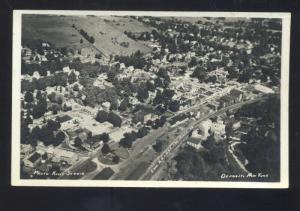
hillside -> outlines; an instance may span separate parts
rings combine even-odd
[[[135,41],[127,37],[124,33],[125,31],[139,32],[153,30],[141,23],[129,17],[117,17],[107,16],[103,17],[95,16],[71,16],[39,15],[38,19],[35,15],[23,15],[22,24],[22,40],[23,44],[31,41],[34,39],[41,39],[49,42],[60,48],[65,47],[75,49],[80,49],[84,47],[91,46],[80,34],[77,30],[72,27],[73,23],[78,29],[82,29],[86,31],[89,36],[93,36],[95,40],[94,46],[106,55],[115,54],[130,54],[139,50],[142,52],[146,53],[151,51],[151,49],[143,44]],[[84,41],[81,45],[80,41],[81,37]],[[129,46],[127,47],[121,45],[125,43]]]

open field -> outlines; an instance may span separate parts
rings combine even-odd
[[[80,49],[84,47],[93,47],[89,42],[82,37],[78,31],[71,26],[74,24],[78,30],[82,29],[86,31],[89,36],[93,36],[95,40],[94,46],[107,56],[111,54],[116,54],[129,55],[139,50],[142,52],[147,53],[151,51],[152,49],[139,42],[137,42],[127,37],[124,33],[125,30],[129,31],[133,30],[133,32],[148,31],[152,29],[145,26],[141,23],[128,17],[110,17],[88,16],[66,16],[44,15],[40,15],[37,19],[37,15],[23,15],[22,34],[23,43],[29,42],[33,39],[41,39],[50,42],[59,48],[66,47],[74,49]],[[120,45],[122,42],[129,43],[128,48]],[[83,43],[80,45],[80,39],[83,39]],[[112,20],[108,19],[115,18]]]
[[[53,44],[58,48],[66,47],[76,49],[92,46],[85,40],[81,45],[79,40],[83,37],[72,27],[72,21],[79,21],[80,19],[79,17],[73,18],[69,17],[49,15],[45,16],[46,15],[40,15],[37,19],[35,15],[23,15],[22,24],[22,42],[25,43],[33,41],[33,39],[40,39],[49,42]]]
[[[102,18],[110,21],[111,22],[110,25],[111,25],[117,29],[122,32],[127,31],[129,31],[133,33],[146,32],[150,32],[156,28],[148,26],[137,20],[128,16],[108,16],[106,17],[102,17]]]
[[[180,20],[180,21],[192,23],[194,24],[198,22],[198,21],[202,21],[202,23],[208,22],[212,23],[216,23],[217,20],[218,22],[218,18],[208,18],[208,19],[204,17],[162,17],[162,19],[176,20]],[[236,22],[240,20],[244,20],[244,21],[248,19],[244,18],[231,18],[227,17],[226,19],[222,20],[222,22]]]
[[[94,180],[106,180],[110,178],[114,173],[114,172],[111,168],[107,167],[108,168],[105,168],[94,177]]]

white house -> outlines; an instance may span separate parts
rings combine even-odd
[[[197,138],[190,138],[189,140],[188,138],[187,144],[192,147],[198,150],[201,148],[203,148],[201,143],[201,139]]]
[[[209,135],[209,131],[211,127],[212,123],[213,122],[209,119],[206,119],[208,120],[202,122],[199,126],[200,134],[205,138]]]

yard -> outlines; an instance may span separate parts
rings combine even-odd
[[[111,168],[107,167],[108,168],[105,168],[94,177],[94,180],[106,180],[110,178],[114,173],[114,172]]]

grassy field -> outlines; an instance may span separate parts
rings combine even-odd
[[[107,55],[114,54],[121,54],[128,55],[139,50],[142,52],[146,53],[151,51],[151,49],[143,44],[135,41],[127,37],[124,33],[125,30],[130,31],[137,32],[141,31],[152,30],[152,28],[147,27],[141,23],[128,17],[92,16],[69,16],[47,15],[23,15],[22,22],[22,37],[23,43],[35,39],[41,39],[49,42],[53,44],[58,48],[65,47],[77,49],[91,45],[83,38],[84,42],[80,45],[80,39],[83,37],[71,26],[75,24],[77,28],[85,30],[89,36],[93,36],[95,40],[94,46]],[[128,47],[120,46],[122,42],[130,43]]]
[[[184,22],[188,22],[194,24],[198,22],[198,21],[202,21],[203,23],[208,22],[212,23],[216,23],[217,20],[218,22],[218,18],[216,18],[212,17],[208,19],[204,17],[163,17],[162,19],[176,20],[176,19]],[[223,20],[219,20],[219,22],[224,22],[222,23],[229,22],[233,22],[241,20],[248,20],[245,18],[235,18],[229,17]]]
[[[114,172],[111,168],[107,167],[109,168],[105,168],[94,177],[94,180],[106,180],[110,178],[114,173]]]
[[[22,20],[22,39],[23,43],[29,42],[35,39],[41,39],[49,42],[53,44],[58,48],[67,47],[76,49],[91,45],[85,41],[81,45],[79,40],[83,37],[71,26],[74,21],[75,23],[77,18],[49,15],[23,15]]]
[[[147,169],[149,165],[150,164],[148,164],[145,162],[141,162],[135,169],[135,170],[130,173],[125,179],[128,180],[138,180]]]
[[[134,32],[132,33],[146,32],[150,32],[154,29],[156,28],[147,26],[141,22],[128,16],[108,16],[106,17],[102,17],[103,21],[105,19],[110,21],[110,25],[111,25],[117,29],[122,32],[127,31]]]

